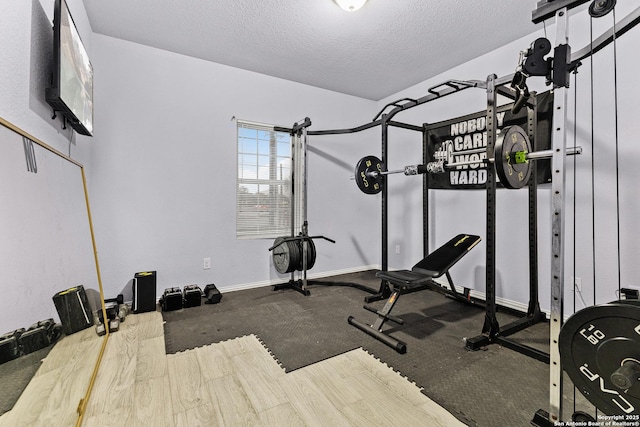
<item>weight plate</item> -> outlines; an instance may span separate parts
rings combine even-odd
[[[277,237],[273,245],[272,257],[275,268],[279,273],[284,274],[292,272],[297,270],[302,272],[303,266],[303,239],[284,241],[290,237]],[[307,249],[307,271],[314,266],[316,258],[316,250],[315,245],[312,239],[307,239],[308,244]]]
[[[509,126],[502,129],[496,140],[495,149],[495,168],[500,181],[505,188],[513,189],[517,189],[521,188],[527,184],[534,165],[530,160],[523,163],[516,163],[515,156],[517,152],[523,152],[527,153],[531,152],[531,146],[527,135],[521,127],[517,126]]]
[[[299,265],[301,264],[302,257],[302,253],[299,245],[299,241],[295,240],[293,241],[288,241],[287,244],[289,249],[290,257],[289,264],[286,272],[288,273],[297,270]]]
[[[277,271],[281,274],[289,273],[294,270],[296,264],[292,264],[293,258],[295,257],[295,253],[292,253],[290,242],[284,242],[285,237],[277,237],[273,244],[274,248],[272,252],[272,257],[274,265]]]
[[[309,270],[314,266],[316,257],[316,250],[315,245],[312,239],[307,239],[308,244],[307,247],[307,264],[306,268]],[[299,264],[297,268],[299,271],[303,271],[303,256],[301,255],[300,260]],[[299,247],[300,255],[303,251],[304,240],[300,239],[299,241]]]
[[[573,422],[577,422],[586,423],[581,425],[587,425],[588,421],[594,422],[596,421],[594,417],[589,414],[582,411],[578,411],[573,413],[571,418]]]
[[[607,415],[640,416],[640,381],[633,377],[631,387],[626,391],[616,387],[611,379],[612,373],[617,372],[624,362],[630,361],[640,363],[640,305],[632,300],[624,300],[607,304],[589,307],[578,312],[568,319],[560,331],[559,340],[559,348],[562,365],[574,384],[591,403]]]
[[[274,246],[272,253],[272,259],[275,267],[278,272],[282,274],[286,273],[287,268],[289,263],[289,252],[287,244],[281,244],[284,240],[283,237],[278,237],[274,242],[273,246]]]
[[[374,156],[366,156],[361,159],[358,162],[355,169],[355,180],[359,189],[366,194],[376,194],[382,191],[382,187],[384,184],[384,176],[379,173],[385,170],[384,165],[381,160]]]

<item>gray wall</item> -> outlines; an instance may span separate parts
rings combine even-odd
[[[308,115],[312,121],[312,129],[348,127],[365,122],[376,107],[373,102],[192,58],[100,35],[94,35],[94,52],[96,112],[95,136],[92,142],[90,180],[94,203],[94,217],[106,294],[116,294],[138,270],[158,270],[158,292],[169,286],[215,283],[222,291],[288,280],[288,275],[280,277],[274,269],[268,250],[274,239],[238,240],[235,235],[236,122],[231,118],[288,126]],[[311,234],[322,234],[335,239],[337,244],[317,241],[318,256],[314,274],[366,268],[379,262],[379,215],[375,198],[364,198],[350,179],[355,163],[376,139],[370,133],[338,138],[312,138],[309,151],[309,229]],[[211,257],[212,269],[203,271],[203,257]]]
[[[35,153],[39,174],[31,174],[26,169],[21,136],[3,129],[0,144],[0,155],[4,164],[0,186],[2,233],[0,237],[0,251],[3,255],[0,259],[0,287],[4,304],[0,317],[0,334],[51,317],[58,318],[51,299],[56,292],[81,284],[88,288],[99,289],[88,227],[80,169],[35,146]],[[50,80],[53,40],[52,21],[54,0],[11,1],[0,0],[0,116],[48,145],[88,166],[87,162],[91,138],[75,135],[70,128],[63,129],[62,119],[51,120],[52,112],[43,97]],[[91,30],[81,0],[69,0],[69,5],[86,48],[91,56]]]
[[[519,51],[526,48],[540,33],[521,39],[377,103],[171,53],[92,33],[81,0],[68,2],[95,68],[95,138],[81,137],[61,128],[60,119],[53,121],[42,95],[48,75],[52,0],[25,2],[1,0],[0,115],[63,152],[69,152],[86,166],[105,295],[109,297],[119,293],[137,270],[158,270],[158,289],[192,283],[216,283],[223,291],[267,284],[288,279],[275,273],[267,250],[272,240],[235,240],[235,123],[231,117],[286,126],[307,116],[313,120],[312,129],[347,128],[366,123],[388,100],[426,95],[428,88],[447,79],[485,79],[488,74],[506,75],[514,71]],[[367,268],[380,264],[380,196],[365,196],[349,179],[357,160],[367,154],[380,154],[379,129],[358,134],[310,138],[309,205],[310,232],[335,238],[336,245],[318,241],[318,260],[311,273],[318,276]],[[577,143],[585,149],[577,164],[576,219],[576,276],[582,278],[583,293],[577,296],[578,308],[593,301],[594,276],[598,303],[614,299],[617,285],[614,140],[611,47],[594,59],[596,78],[595,104],[596,234],[592,237],[591,224],[589,62],[579,72]],[[634,60],[640,36],[637,29],[625,35],[618,43],[619,116],[622,284],[634,286],[640,268],[634,259],[639,207],[635,189],[639,179],[636,167],[640,153],[633,133],[638,112]],[[498,193],[498,296],[517,304],[527,303],[526,192],[505,190]],[[421,180],[417,177],[390,178],[390,267],[406,269],[422,257]],[[485,194],[481,191],[433,191],[430,229],[432,249],[459,231],[484,235]],[[480,90],[471,90],[397,116],[398,120],[418,124],[438,121],[485,109],[485,93]],[[541,304],[548,308],[549,232],[549,187],[540,189],[539,213]],[[422,141],[411,131],[391,129],[390,170],[419,161]],[[457,282],[484,292],[484,245],[467,256],[452,272]],[[572,166],[568,167],[567,297],[571,299],[572,251]],[[588,21],[582,12],[571,20],[571,43],[575,51],[588,42]],[[611,24],[610,17],[594,22],[596,35]],[[631,10],[630,2],[619,2],[618,17]],[[203,257],[212,257],[212,269],[202,270]],[[595,276],[591,250],[594,237],[596,244]],[[3,266],[20,274],[21,266]],[[549,26],[547,33],[553,41],[555,31]],[[539,81],[533,89],[546,89]]]

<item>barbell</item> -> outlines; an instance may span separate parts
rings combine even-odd
[[[404,175],[433,174],[443,173],[457,167],[491,163],[495,165],[497,175],[505,188],[518,189],[526,185],[532,172],[533,164],[528,160],[547,159],[553,156],[553,150],[547,150],[532,152],[529,139],[525,131],[520,127],[515,125],[503,128],[496,139],[495,150],[495,157],[484,160],[474,160],[453,162],[448,158],[422,164],[406,166],[402,169],[387,171],[383,162],[375,156],[366,156],[359,160],[355,169],[355,180],[359,189],[366,194],[375,194],[381,191],[386,175],[403,173]],[[581,154],[581,147],[571,147],[566,150],[567,155]],[[485,148],[473,150],[466,150],[464,154],[477,154],[486,152]]]

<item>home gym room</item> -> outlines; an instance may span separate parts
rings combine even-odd
[[[190,2],[189,8],[176,1],[4,0],[0,1],[0,146],[3,310],[0,314],[0,425],[328,426],[467,426],[640,425],[640,264],[635,260],[640,176],[633,166],[640,153],[633,130],[640,111],[634,61],[640,42],[640,7],[632,0],[425,1],[421,0],[286,0]]]

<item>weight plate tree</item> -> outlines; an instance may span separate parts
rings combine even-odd
[[[510,126],[502,129],[496,140],[495,151],[495,159],[496,171],[503,186],[510,189],[517,189],[521,188],[527,184],[532,170],[532,165],[527,156],[531,151],[531,145],[528,137],[524,130],[518,126]]]
[[[562,328],[559,337],[559,349],[562,366],[581,393],[595,406],[607,415],[640,416],[640,300],[622,300],[607,304],[589,307],[578,312],[568,319]]]

